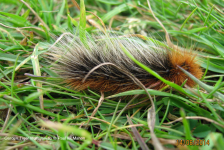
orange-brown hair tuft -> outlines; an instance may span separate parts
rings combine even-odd
[[[195,84],[195,82],[191,79],[177,67],[179,66],[181,67],[199,79],[202,77],[203,73],[202,69],[198,63],[196,59],[196,54],[194,54],[191,50],[190,52],[185,50],[184,51],[176,50],[174,51],[170,51],[168,55],[170,63],[172,69],[170,71],[170,75],[167,80],[172,81],[177,84],[180,85],[187,79],[186,85],[193,87]]]

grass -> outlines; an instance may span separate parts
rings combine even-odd
[[[125,34],[142,34],[145,39],[152,37],[161,42],[165,41],[165,31],[149,10],[146,0],[132,1],[126,0],[114,0],[74,1],[61,0],[56,2],[52,0],[46,1],[22,1],[12,0],[8,1],[0,0],[0,107],[1,111],[0,128],[0,149],[70,149],[151,149],[156,148],[155,144],[159,144],[168,149],[176,148],[181,149],[199,149],[208,150],[215,149],[222,150],[224,141],[224,108],[223,102],[224,84],[223,80],[224,68],[224,20],[223,15],[224,4],[218,0],[163,1],[159,0],[150,1],[153,12],[166,29],[173,43],[187,49],[195,49],[198,53],[198,57],[205,72],[201,80],[194,79],[198,85],[191,89],[183,88],[158,77],[162,81],[174,88],[169,92],[162,90],[158,91],[153,89],[129,91],[114,95],[106,94],[102,102],[102,94],[91,90],[78,92],[47,81],[50,77],[56,77],[55,73],[51,71],[41,55],[47,48],[40,44],[51,42],[50,33],[58,35],[62,34],[66,31],[73,31],[77,27],[81,33],[80,38],[84,44],[86,40],[85,34],[93,32],[99,25],[103,30],[103,23],[109,28]],[[133,101],[123,100],[119,101],[121,96],[141,94],[146,94],[147,91],[152,97],[154,105],[151,104],[147,97],[137,98]],[[152,70],[141,64],[127,53],[132,60],[149,72],[153,74]],[[35,74],[32,76],[24,76],[25,73]],[[151,109],[151,105],[155,107],[155,112]],[[146,118],[154,114],[154,118]],[[37,77],[42,75],[48,78]],[[154,125],[154,138],[152,132]],[[153,119],[156,119],[154,124]],[[195,78],[189,75],[193,79]]]

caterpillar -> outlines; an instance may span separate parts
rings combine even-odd
[[[186,70],[196,77],[200,79],[203,73],[202,69],[197,61],[196,56],[192,51],[173,49],[169,48],[166,44],[159,44],[151,40],[143,40],[140,38],[132,36],[121,36],[112,33],[108,34],[100,33],[91,36],[87,35],[85,42],[81,39],[79,35],[68,32],[58,37],[55,43],[50,46],[48,54],[49,55],[49,59],[52,63],[52,70],[56,72],[63,80],[63,84],[74,90],[85,90],[89,87],[91,89],[103,92],[119,93],[130,90],[139,89],[139,86],[134,83],[131,78],[129,78],[125,72],[129,73],[136,77],[146,88],[156,89],[157,90],[162,88],[167,85],[162,82],[133,62],[122,50],[122,46],[135,58],[143,64],[150,68],[165,79],[180,85],[187,80],[186,85],[190,87],[194,87],[195,82],[191,79],[176,66],[179,66]],[[90,72],[94,67],[98,67],[94,71]],[[107,63],[113,64],[115,65],[107,65]],[[117,69],[118,66],[121,69]]]

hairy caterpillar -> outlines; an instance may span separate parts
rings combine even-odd
[[[52,64],[52,69],[64,79],[63,83],[67,84],[71,89],[78,90],[84,90],[88,88],[104,92],[108,92],[117,93],[129,90],[139,89],[139,86],[134,83],[124,72],[129,72],[141,81],[143,85],[147,88],[160,89],[166,85],[134,63],[122,50],[121,45],[139,61],[153,70],[165,79],[180,85],[187,79],[186,85],[191,87],[195,85],[194,81],[192,80],[176,66],[180,66],[196,77],[200,79],[203,73],[199,64],[197,64],[196,56],[192,51],[180,50],[173,50],[164,45],[158,44],[149,40],[144,41],[140,38],[128,36],[119,36],[115,34],[99,34],[92,36],[87,36],[87,43],[83,42],[78,36],[71,33],[63,33],[49,49],[50,61],[57,61]],[[122,69],[119,70],[112,65],[100,65],[106,63],[111,63]],[[91,73],[89,73],[95,66],[100,66]],[[88,77],[84,80],[87,75]]]

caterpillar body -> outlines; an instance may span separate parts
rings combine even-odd
[[[130,36],[119,36],[115,34],[98,34],[94,36],[87,36],[86,44],[78,36],[71,33],[63,33],[49,49],[50,61],[57,61],[52,64],[52,69],[65,81],[62,81],[72,89],[77,90],[85,90],[89,87],[91,89],[106,92],[117,93],[135,89],[139,89],[139,86],[134,83],[131,78],[128,77],[125,72],[128,72],[135,76],[146,88],[159,89],[163,88],[166,84],[165,84],[143,69],[136,64],[126,55],[122,49],[122,46],[134,57],[143,64],[150,68],[164,78],[179,85],[180,85],[187,79],[186,85],[191,87],[195,85],[194,81],[192,80],[176,66],[180,66],[196,77],[200,79],[203,73],[202,70],[197,62],[196,56],[192,51],[180,50],[172,50],[165,45],[158,44],[152,41],[148,40],[145,41],[139,38]],[[90,73],[89,73],[93,68],[99,66],[99,67]],[[106,65],[106,63],[110,63],[115,65]],[[121,69],[117,69],[118,66]]]

